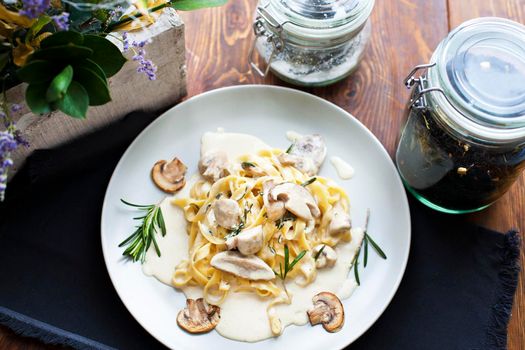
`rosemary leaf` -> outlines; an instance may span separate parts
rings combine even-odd
[[[294,144],[293,142],[287,149],[285,152],[286,153],[290,153],[293,148]]]
[[[367,234],[369,233],[365,233],[365,236],[372,246],[381,257],[386,260],[387,258],[386,254],[384,252],[374,240]]]
[[[355,279],[358,285],[359,286],[360,286],[360,282],[358,270],[358,263],[357,256],[354,262],[354,273]]]
[[[364,240],[364,254],[363,265],[366,269],[368,258],[368,241],[367,236],[365,233]]]
[[[323,245],[321,248],[314,257],[314,259],[316,262],[318,258],[319,258],[326,246],[327,245]]]
[[[302,250],[292,262],[289,266],[289,268],[288,272],[290,272],[297,263],[303,258],[307,251],[306,250]]]
[[[317,180],[317,178],[315,177],[313,177],[301,184],[301,186],[305,187],[311,184]]]
[[[242,162],[241,165],[242,168],[245,169],[249,167],[256,167],[256,165],[254,163],[250,162]]]

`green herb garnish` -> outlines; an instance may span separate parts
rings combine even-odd
[[[250,162],[243,162],[242,161],[241,166],[243,169],[250,167],[256,167],[256,165],[254,163]]]
[[[121,199],[124,204],[137,208],[137,209],[145,212],[145,215],[132,218],[135,220],[142,220],[141,224],[137,226],[135,231],[127,238],[119,244],[119,247],[127,246],[122,255],[129,257],[135,262],[140,260],[142,264],[145,260],[146,253],[152,242],[158,256],[160,257],[161,253],[155,238],[155,234],[160,230],[163,237],[166,233],[165,223],[162,212],[159,204],[149,205],[143,205],[133,204]]]
[[[284,269],[282,264],[280,262],[279,267],[280,269],[278,274],[276,271],[274,271],[275,275],[279,277],[284,281],[286,278],[288,273],[293,270],[293,267],[303,258],[307,251],[305,250],[301,251],[291,263],[290,264],[289,257],[289,250],[287,245],[285,243],[284,250]]]
[[[368,261],[368,249],[369,243],[373,247],[376,252],[381,258],[386,260],[388,258],[384,252],[368,233],[368,227],[370,215],[370,209],[367,209],[367,213],[364,230],[364,235],[363,240],[352,262],[354,273],[355,278],[358,285],[360,285],[360,281],[358,269],[359,262],[359,258],[362,248],[364,248],[363,266],[366,268]]]
[[[294,144],[293,142],[287,149],[285,152],[286,153],[288,153],[289,154],[293,148]]]
[[[279,230],[283,227],[285,222],[288,221],[292,221],[296,219],[296,216],[289,212],[286,212],[281,218],[276,221],[276,225],[278,230]]]
[[[314,259],[316,262],[318,258],[319,258],[326,246],[327,245],[323,245],[321,248],[314,257]]]
[[[301,184],[301,186],[305,187],[311,184],[317,180],[317,178],[315,177],[313,177]]]

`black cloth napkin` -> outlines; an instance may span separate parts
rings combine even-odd
[[[114,290],[103,261],[100,239],[100,219],[102,203],[107,184],[115,166],[128,144],[155,116],[143,113],[132,113],[123,120],[68,145],[54,149],[35,152],[9,186],[5,203],[0,205],[0,323],[22,335],[37,338],[47,343],[62,344],[81,349],[155,349],[163,346],[146,333],[127,311]],[[508,322],[518,278],[520,240],[516,232],[501,234],[470,225],[461,217],[437,213],[411,199],[412,233],[411,252],[407,269],[400,287],[391,304],[374,326],[348,348],[362,349],[505,349]]]

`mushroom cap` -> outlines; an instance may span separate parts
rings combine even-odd
[[[263,182],[263,202],[267,213],[267,217],[269,221],[275,221],[281,218],[286,212],[283,202],[274,200],[270,196],[270,192],[275,186],[274,179]]]
[[[220,307],[206,303],[203,298],[195,299],[186,299],[186,308],[180,310],[177,316],[177,323],[181,328],[190,333],[196,334],[199,333],[205,333],[214,329],[220,320]]]
[[[151,171],[151,177],[153,181],[157,187],[165,192],[170,193],[174,193],[184,187],[186,182],[184,177],[186,173],[187,169],[184,163],[175,157],[172,161],[168,162],[165,160],[160,160],[155,163]]]
[[[320,215],[320,211],[314,198],[309,191],[302,186],[294,183],[286,182],[275,186],[270,192],[269,200],[272,200],[284,202],[284,207],[293,214],[303,219],[308,220],[319,217]]]
[[[344,324],[344,309],[342,304],[338,297],[334,294],[329,292],[321,292],[313,297],[314,307],[307,312],[311,325],[322,324],[324,329],[329,332],[336,332],[340,330]]]

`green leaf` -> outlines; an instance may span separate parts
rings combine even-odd
[[[70,45],[75,45],[82,46],[83,41],[83,37],[80,33],[73,31],[60,31],[62,32],[57,32],[50,36],[44,39],[40,44],[41,49],[59,46]]]
[[[363,264],[366,269],[368,258],[368,240],[366,235],[365,234],[364,241],[364,255]]]
[[[66,66],[59,74],[54,77],[50,84],[46,94],[46,98],[48,102],[54,102],[63,98],[65,95],[72,81],[73,75],[73,69],[71,65]]]
[[[102,37],[94,35],[84,35],[84,41],[83,45],[89,48],[94,52],[90,58],[94,62],[100,66],[105,73],[106,77],[110,77],[117,73],[122,67],[126,61],[126,59],[122,54],[116,45],[115,45],[108,40]]]
[[[227,0],[175,0],[170,4],[174,9],[184,11],[189,11],[204,8],[221,6],[227,3]]]
[[[289,267],[289,271],[291,271],[296,264],[303,258],[307,251],[306,250],[302,250],[292,262]]]
[[[75,118],[85,118],[89,103],[88,93],[80,83],[72,81],[65,95],[62,99],[57,102],[58,109],[66,114]]]
[[[29,83],[35,83],[48,82],[54,78],[57,73],[59,69],[56,65],[48,61],[40,60],[31,61],[21,68],[17,70],[17,75],[21,81]]]
[[[93,61],[89,59],[86,59],[72,65],[75,71],[77,67],[83,67],[88,69],[94,72],[95,73],[107,83],[105,74],[101,67]]]
[[[65,61],[69,62],[82,59],[89,58],[93,54],[93,50],[89,48],[81,46],[76,46],[71,44],[69,45],[65,45],[57,46],[41,49],[37,51],[31,55],[31,60],[41,59],[45,60],[56,61]]]
[[[27,87],[25,96],[26,102],[29,107],[33,113],[38,114],[48,113],[52,111],[51,107],[46,99],[46,92],[49,84],[43,83],[37,83],[35,84],[31,84]]]
[[[366,233],[365,234],[368,240],[372,246],[376,251],[380,257],[386,260],[387,258],[386,254],[384,252],[374,240]]]
[[[9,52],[5,52],[5,53],[0,54],[0,72],[4,69],[7,64],[9,60]]]
[[[92,106],[101,105],[105,104],[111,100],[110,94],[105,78],[103,79],[93,71],[89,69],[80,66],[75,69],[74,74],[74,80],[80,83],[86,90],[89,96],[89,104]]]
[[[357,285],[360,285],[360,280],[358,270],[358,263],[357,258],[354,263],[354,273],[355,279],[357,283]]]
[[[46,15],[42,15],[36,20],[30,28],[25,38],[25,43],[28,44],[32,41],[37,34],[41,31],[44,26],[51,22],[52,18]]]

